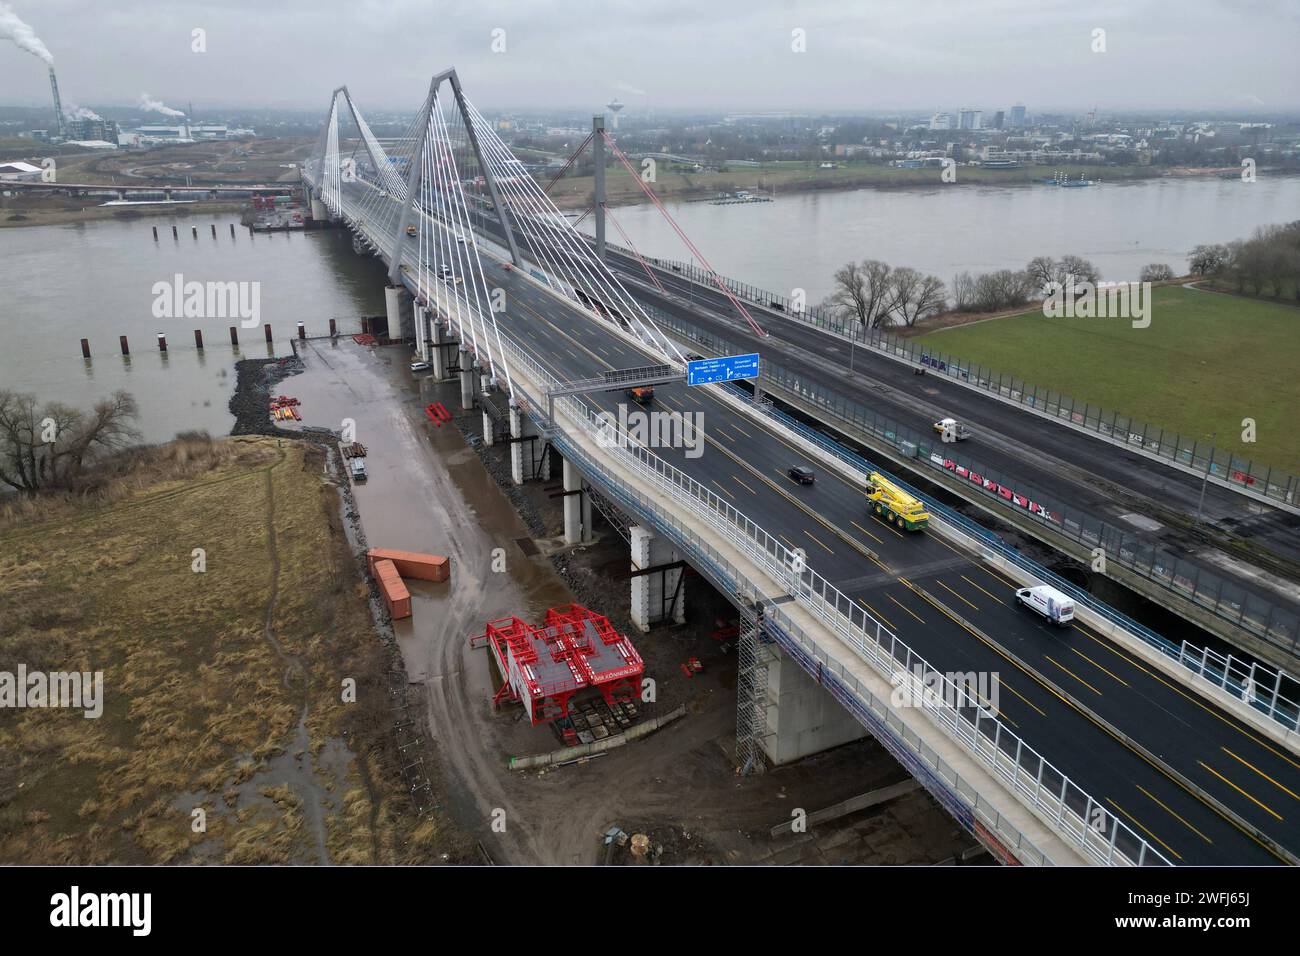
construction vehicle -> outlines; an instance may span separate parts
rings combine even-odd
[[[926,527],[929,517],[922,502],[876,472],[872,472],[868,480],[866,496],[871,505],[872,511],[887,522],[909,531],[917,531]]]
[[[654,391],[653,387],[647,386],[642,386],[626,389],[625,394],[627,398],[641,405],[645,405],[654,399]]]

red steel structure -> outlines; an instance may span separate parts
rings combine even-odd
[[[549,608],[543,624],[535,627],[515,616],[489,622],[480,640],[488,645],[506,682],[493,697],[494,706],[507,699],[521,702],[534,725],[567,716],[570,699],[584,688],[596,688],[611,706],[618,701],[634,699],[639,692],[639,679],[644,671],[643,661],[629,639],[617,632],[606,617],[577,604]]]

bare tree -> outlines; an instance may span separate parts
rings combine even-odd
[[[1189,258],[1189,271],[1193,274],[1206,276],[1217,275],[1225,268],[1230,256],[1229,250],[1225,244],[1203,244],[1195,247],[1192,251]]]
[[[138,415],[137,403],[127,392],[119,391],[94,406],[90,413],[54,402],[38,407],[34,396],[0,389],[0,482],[22,492],[33,493],[48,488],[69,488],[75,483],[95,455],[109,453],[138,440],[139,436],[131,423]]]
[[[953,308],[958,311],[969,311],[973,306],[974,279],[969,271],[964,271],[954,276],[952,285],[953,289]]]
[[[1167,265],[1159,263],[1152,263],[1143,267],[1140,273],[1139,281],[1144,282],[1157,282],[1170,280],[1174,278],[1173,270]]]
[[[1049,257],[1040,256],[1033,259],[1026,267],[1026,271],[1037,288],[1046,293],[1050,284],[1057,280],[1058,270],[1058,265],[1055,260]]]
[[[1101,278],[1101,273],[1091,262],[1078,256],[1068,255],[1063,257],[1058,266],[1059,281],[1064,285],[1072,279],[1076,287],[1085,282],[1095,285]]]
[[[915,320],[914,305],[923,277],[921,273],[909,267],[901,267],[893,271],[890,283],[890,292],[887,311],[904,325],[912,325]]]
[[[880,325],[885,316],[890,296],[890,265],[877,260],[864,260],[861,264],[849,262],[834,273],[835,289],[826,304],[840,316],[855,319],[865,327],[874,328]]]

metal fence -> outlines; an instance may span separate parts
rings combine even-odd
[[[554,444],[630,512],[644,517],[671,537],[737,596],[752,593],[753,583],[700,534],[709,527],[782,586],[888,682],[900,672],[930,675],[943,689],[925,709],[934,722],[1024,801],[1055,823],[1055,831],[1094,861],[1107,864],[1168,865],[1169,861],[1123,822],[967,695],[966,691],[916,653],[857,602],[850,599],[781,542],[716,494],[623,433],[620,441],[610,442],[610,425],[590,404],[566,397],[554,403],[565,422],[541,422]],[[937,772],[995,832],[1005,835],[1008,846],[1028,846],[1041,863],[1051,862],[913,732],[907,730],[896,714],[840,665],[777,604],[764,614],[828,671],[856,700],[855,712],[872,714]],[[510,342],[502,346],[515,373],[517,396],[538,415],[541,407],[520,390],[520,372],[538,384],[543,394],[559,385],[534,359]],[[569,433],[585,430],[588,440],[616,456],[674,505],[668,508],[619,476],[606,461],[595,461]],[[728,401],[742,401],[724,392]]]
[[[934,433],[920,433],[883,416],[839,390],[795,372],[768,358],[763,363],[763,381],[784,389],[839,420],[887,442],[928,469],[944,472],[967,482],[984,497],[1015,507],[1033,520],[1091,549],[1102,548],[1107,561],[1113,561],[1291,654],[1300,653],[1300,616],[1170,551],[1147,543],[1135,531],[1114,525],[1039,490],[1010,475],[958,452],[954,443],[936,442]],[[709,348],[732,353],[742,347],[652,306],[652,315],[659,324]]]
[[[662,268],[712,288],[720,280],[738,296],[787,315],[791,319],[834,332],[872,350],[918,364],[1033,411],[1073,425],[1119,444],[1132,447],[1288,505],[1300,505],[1300,477],[1260,462],[1243,459],[1196,436],[1186,436],[1039,386],[984,366],[973,364],[881,329],[863,329],[860,323],[843,321],[824,309],[813,307],[797,310],[787,297],[675,260],[643,257]],[[614,247],[628,255],[636,255],[630,250]]]

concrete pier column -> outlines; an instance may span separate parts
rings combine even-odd
[[[398,341],[412,336],[409,327],[412,323],[406,319],[408,312],[403,304],[410,296],[402,286],[386,286],[385,291],[385,302],[388,327],[388,336],[391,341]]]
[[[327,221],[329,217],[328,209],[320,199],[313,197],[310,203],[310,215],[313,220],[322,221]]]
[[[430,324],[429,332],[430,336],[429,343],[430,361],[432,365],[433,376],[435,380],[442,381],[448,378],[446,357],[446,350],[439,346],[445,341],[445,333],[440,322],[434,317]]]
[[[485,410],[482,415],[482,435],[484,447],[492,447],[494,444],[494,423],[492,419]]]
[[[591,487],[585,479],[580,482],[584,492],[581,496],[581,519],[582,539],[583,543],[591,543],[594,539],[592,520],[592,503],[590,494],[586,493]]]
[[[525,447],[526,442],[514,441],[511,445],[511,462],[512,480],[517,485],[523,485],[526,475],[524,461]],[[512,438],[517,439],[524,437],[524,415],[519,409],[512,407],[509,410],[510,434]],[[531,474],[531,469],[527,469],[527,474]]]
[[[426,332],[428,325],[428,314],[426,309],[413,299],[412,304],[416,354],[419,360],[428,361],[428,349]]]
[[[563,488],[566,493],[563,500],[564,537],[567,544],[577,544],[589,539],[582,521],[582,503],[586,496],[581,493],[584,484],[580,471],[566,458],[562,465]]]
[[[474,381],[473,356],[463,348],[459,353],[461,400],[462,409],[471,410],[474,406],[474,396],[475,392]]]
[[[685,590],[682,578],[684,569],[679,567],[668,571],[656,571],[631,577],[631,616],[634,624],[644,632],[648,632],[653,624],[669,621],[680,624],[685,622]],[[680,560],[680,556],[666,539],[658,536],[648,527],[637,525],[629,528],[631,544],[631,569],[634,573],[643,569],[672,564]]]
[[[768,691],[766,707],[768,728],[761,745],[773,765],[781,765],[866,736],[867,731],[831,693],[774,643],[763,647],[769,658],[767,664]]]

